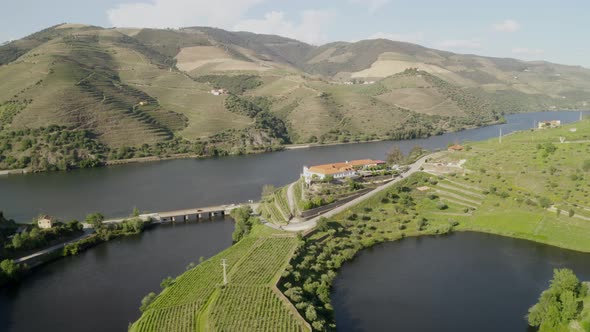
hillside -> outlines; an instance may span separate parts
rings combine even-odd
[[[585,107],[590,100],[590,70],[579,67],[457,54],[430,49],[417,45],[386,40],[367,40],[354,43],[337,42],[318,47],[284,37],[193,26],[176,30],[103,28],[78,24],[61,24],[0,47],[0,169],[27,168],[34,170],[61,169],[96,166],[117,159],[178,155],[207,156],[272,150],[286,143],[335,142],[423,137],[501,121],[504,113]],[[85,137],[76,144],[54,139],[51,135]],[[209,92],[213,89],[227,89],[229,94],[214,95]]]

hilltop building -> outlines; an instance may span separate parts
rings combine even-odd
[[[561,126],[561,121],[559,120],[552,120],[548,121],[540,121],[538,124],[538,129],[555,128]]]
[[[44,229],[50,229],[54,226],[53,225],[55,222],[52,217],[46,215],[40,218],[39,217],[38,224],[39,228]]]
[[[305,179],[306,183],[311,183],[313,179],[324,180],[326,177],[331,176],[335,179],[339,179],[353,177],[358,175],[357,171],[368,168],[384,166],[386,163],[380,160],[364,159],[362,160],[356,160],[336,163],[317,165],[309,167],[304,166],[302,175]]]

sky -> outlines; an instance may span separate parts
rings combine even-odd
[[[590,44],[587,40],[590,29],[590,0],[503,0],[487,1],[461,0],[223,0],[26,0],[13,1],[2,0],[3,15],[0,20],[0,42],[17,39],[47,27],[64,22],[92,24],[104,27],[133,27],[176,28],[190,26],[212,26],[234,31],[246,31],[282,35],[316,45],[334,41],[354,41],[371,38],[384,38],[415,43],[430,47],[454,52],[534,60],[545,60],[558,63],[590,67]]]

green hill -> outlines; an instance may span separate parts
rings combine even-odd
[[[354,43],[337,42],[317,47],[284,37],[201,27],[177,29],[110,29],[78,24],[61,24],[0,47],[0,168],[63,169],[102,164],[114,159],[154,156],[235,154],[272,150],[286,143],[350,141],[422,137],[500,121],[504,113],[585,107],[590,100],[590,70],[579,67],[457,54],[430,49],[417,45],[386,40],[367,40]],[[92,142],[85,146],[49,144],[48,133],[83,137]],[[212,95],[213,88],[228,90],[230,94]]]

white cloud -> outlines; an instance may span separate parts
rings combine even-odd
[[[226,27],[236,22],[252,7],[267,0],[217,0],[213,1],[199,0],[151,0],[148,2],[137,2],[120,4],[115,7],[108,10],[107,15],[112,25],[119,27],[133,27],[174,28],[198,25],[206,25],[211,26]]]
[[[371,13],[374,13],[379,9],[390,2],[390,0],[349,0],[350,3],[357,4],[363,4],[367,6],[367,10]]]
[[[443,40],[436,43],[435,46],[439,48],[450,50],[474,50],[481,49],[482,45],[479,39],[452,39],[448,40]]]
[[[507,19],[503,21],[492,25],[493,30],[500,32],[515,32],[519,30],[520,30],[521,26],[517,21],[511,19]]]
[[[540,49],[522,48],[514,48],[513,50],[512,48],[512,53],[519,55],[526,56],[526,57],[539,56],[544,54],[544,50]]]
[[[280,11],[275,11],[265,14],[264,19],[248,19],[237,23],[233,28],[236,30],[242,30],[257,33],[274,34],[299,40],[312,44],[320,44],[326,41],[327,37],[323,32],[324,26],[330,23],[336,14],[330,10],[306,10],[301,13],[301,17],[299,23],[295,23],[287,19],[284,12]]]
[[[387,39],[395,41],[399,41],[419,44],[424,42],[425,38],[425,34],[423,32],[403,33],[394,33],[378,32],[369,36],[368,39]]]

